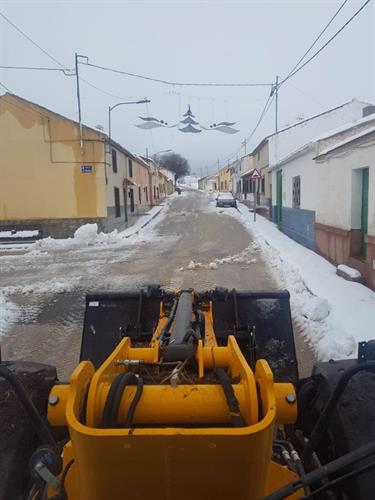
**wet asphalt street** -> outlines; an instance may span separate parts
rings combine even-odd
[[[30,252],[24,255],[0,255],[0,287],[7,289],[9,298],[18,306],[18,318],[8,329],[1,339],[3,359],[26,359],[56,365],[61,379],[67,378],[78,362],[84,311],[84,298],[86,293],[100,290],[113,291],[136,288],[149,283],[159,283],[167,287],[193,287],[200,290],[211,289],[217,286],[241,289],[278,289],[281,285],[274,278],[257,245],[246,230],[238,221],[221,211],[215,211],[208,196],[197,191],[190,191],[169,201],[168,214],[157,221],[152,234],[146,241],[133,244],[129,241],[126,246],[94,246],[83,248],[59,249],[36,253]],[[295,328],[296,344],[302,375],[307,373],[312,363],[312,355]]]

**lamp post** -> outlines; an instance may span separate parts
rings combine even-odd
[[[169,149],[165,150],[159,151],[154,154],[154,156],[156,156],[162,153],[168,153],[172,151],[171,149]]]
[[[109,153],[111,150],[110,151],[111,136],[111,112],[116,108],[123,105],[136,104],[140,104],[152,102],[148,99],[142,99],[144,100],[133,101],[121,102],[109,107],[108,110],[108,126],[109,148]],[[126,224],[128,222],[127,201],[127,191],[128,187],[127,182],[127,178],[125,175],[124,190],[124,198],[125,220]],[[106,167],[106,162],[105,164],[105,169]],[[106,176],[106,171],[105,174]]]
[[[134,104],[139,104],[148,103],[152,102],[148,99],[142,99],[144,100],[135,101],[121,102],[116,104],[112,106],[109,106],[108,111],[108,130],[109,140],[111,140],[111,112],[116,108],[123,105]]]
[[[158,169],[160,169],[160,164],[159,155],[162,153],[168,153],[173,151],[170,149],[165,149],[167,150],[162,150],[155,153],[154,156],[155,161],[157,165]]]

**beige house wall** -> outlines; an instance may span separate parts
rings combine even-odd
[[[264,178],[264,200],[262,201],[270,202],[272,195],[271,176],[268,170],[269,164],[269,145],[267,139],[263,144],[259,145],[257,149],[253,153],[253,168],[257,169],[261,174]]]
[[[150,203],[149,182],[149,171],[148,167],[141,162],[141,160],[133,160],[133,171],[134,181],[136,185],[134,189],[135,189],[136,193],[136,201],[138,205],[138,213],[145,212],[149,209]],[[146,196],[146,188],[147,190],[147,199]],[[139,188],[140,192],[141,196],[139,196]]]
[[[81,155],[78,125],[72,121],[15,96],[6,94],[0,98],[0,221],[22,220],[88,218],[106,217],[106,201],[104,163],[104,136],[99,132],[84,127],[84,151]],[[82,173],[81,169],[82,165],[92,165],[92,173]]]
[[[229,168],[227,167],[223,167],[219,172],[219,176],[218,174],[219,180],[218,185],[218,190],[224,192],[230,192],[232,188],[231,183],[231,172]]]

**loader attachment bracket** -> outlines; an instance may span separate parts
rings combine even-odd
[[[289,300],[290,296],[288,291],[247,291],[229,290],[220,288],[211,292],[214,330],[219,344],[224,345],[229,335],[234,335],[245,357],[251,366],[254,362],[254,348],[256,352],[256,359],[267,359],[274,373],[275,382],[283,380],[296,384],[298,380],[298,371]]]
[[[137,291],[90,294],[86,295],[86,306],[80,356],[80,360],[90,360],[97,369],[116,347],[123,337],[131,337],[134,346],[139,340],[150,340],[160,315],[160,300],[168,301],[168,294],[157,286],[153,285]]]

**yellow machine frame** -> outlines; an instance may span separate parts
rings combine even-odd
[[[297,416],[296,398],[286,396],[295,395],[294,385],[287,383],[274,383],[272,372],[266,360],[258,360],[253,372],[243,356],[234,337],[229,336],[227,346],[217,346],[212,326],[212,315],[210,310],[205,311],[206,333],[204,345],[199,339],[196,355],[199,379],[203,381],[204,375],[215,367],[223,367],[229,372],[242,417],[246,425],[242,427],[231,427],[229,412],[222,387],[214,383],[146,385],[134,415],[134,426],[130,428],[100,428],[100,421],[108,391],[115,375],[129,369],[121,360],[138,360],[151,364],[159,361],[159,349],[158,336],[165,323],[165,318],[160,319],[149,347],[132,347],[130,338],[124,338],[108,358],[96,371],[90,361],[82,361],[74,371],[68,384],[54,385],[51,394],[58,403],[48,407],[48,419],[52,425],[69,427],[70,440],[63,449],[64,468],[74,460],[64,481],[69,500],[145,500],[149,498],[156,500],[205,500],[216,499],[257,500],[285,484],[296,479],[296,475],[288,469],[272,461],[272,442],[277,425],[295,423]],[[130,385],[123,392],[117,422],[123,422],[136,388]],[[47,498],[52,498],[55,492],[50,487]]]

